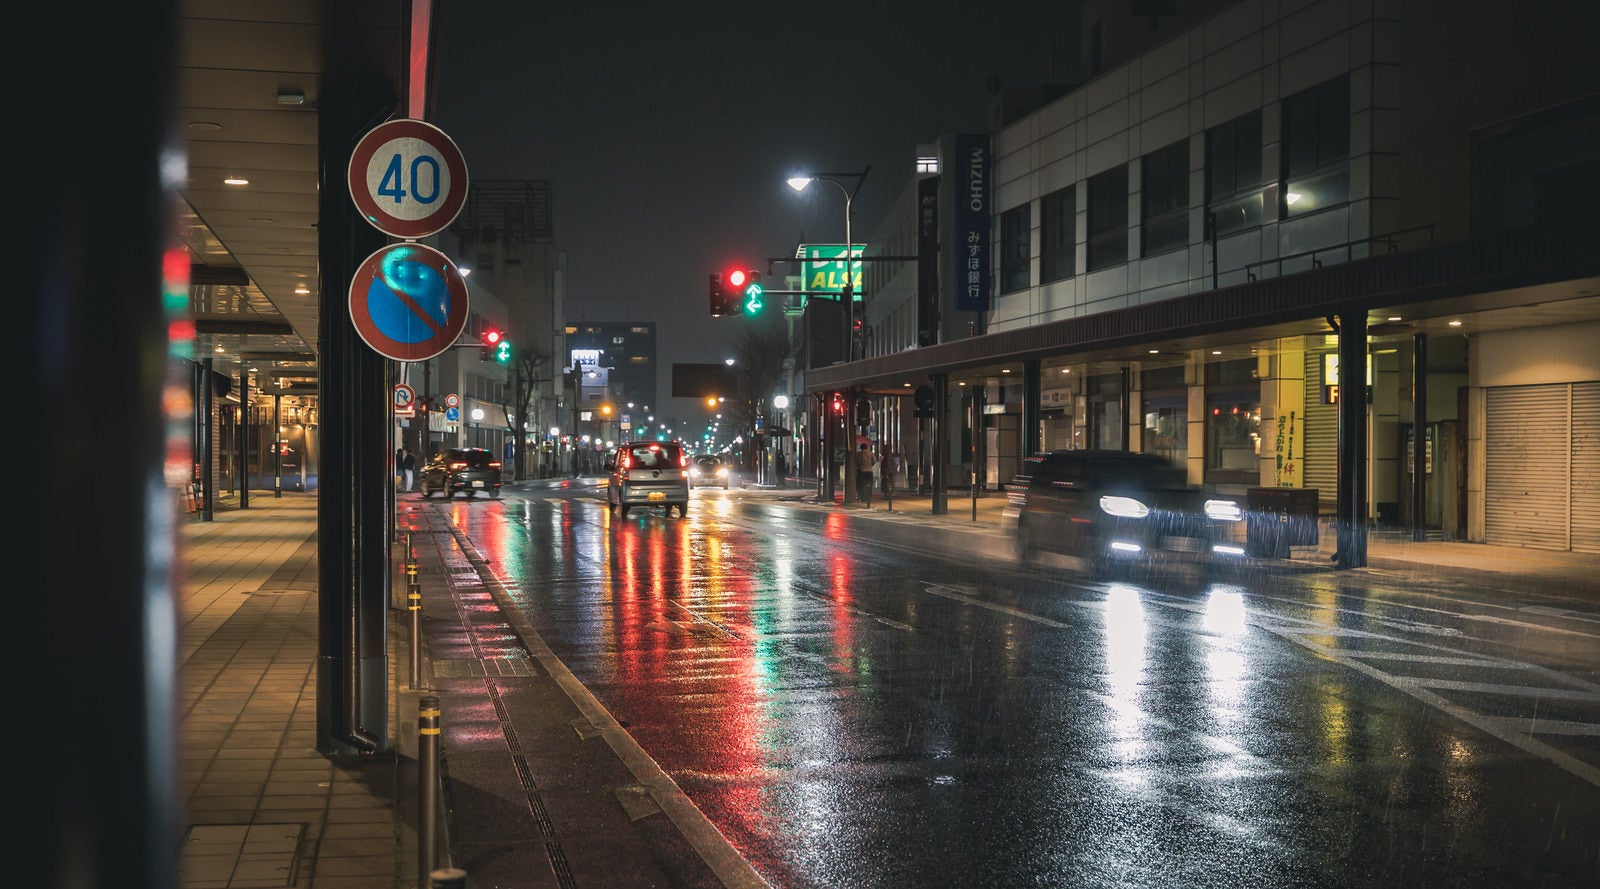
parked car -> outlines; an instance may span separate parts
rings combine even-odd
[[[1018,555],[1027,561],[1040,551],[1060,553],[1080,558],[1092,570],[1097,572],[1146,560],[1175,556],[1192,561],[1236,560],[1244,556],[1244,516],[1239,501],[1209,494],[1187,483],[1183,470],[1158,456],[1113,450],[1069,450],[1046,452],[1027,458],[1008,488],[1007,521],[1012,524]]]
[[[733,474],[731,465],[714,455],[705,454],[693,457],[689,466],[690,487],[720,486],[726,489],[731,489]]]
[[[605,462],[608,471],[607,498],[608,508],[626,517],[633,506],[661,506],[669,516],[675,506],[680,517],[685,517],[689,498],[689,461],[680,444],[672,442],[623,442]]]
[[[489,450],[481,448],[444,448],[432,455],[421,468],[421,482],[423,498],[431,498],[435,492],[442,493],[449,499],[464,491],[469,498],[482,491],[497,499],[502,485],[501,464]]]

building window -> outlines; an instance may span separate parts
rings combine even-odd
[[[1256,378],[1255,359],[1243,359],[1206,365],[1206,441],[1205,482],[1209,484],[1260,484],[1260,385]]]
[[[1007,211],[1001,216],[1001,292],[1006,293],[1029,287],[1030,238],[1030,204],[1025,204]]]
[[[1075,188],[1070,186],[1044,196],[1041,202],[1041,284],[1072,277],[1075,273],[1075,208]]]
[[[1141,452],[1162,457],[1181,470],[1187,467],[1187,454],[1188,398],[1183,366],[1146,369],[1140,373],[1142,421]]]
[[[1121,450],[1127,433],[1123,418],[1122,378],[1121,374],[1105,374],[1090,377],[1087,384],[1086,398],[1087,402],[1088,440],[1091,448]]]
[[[1087,267],[1090,272],[1127,262],[1127,219],[1128,207],[1127,166],[1123,165],[1090,178],[1088,182],[1088,234]]]
[[[1349,89],[1347,77],[1341,77],[1285,99],[1283,110],[1283,212],[1287,218],[1345,203],[1348,199],[1349,175]]]
[[[1145,156],[1142,161],[1141,209],[1142,255],[1149,256],[1186,246],[1188,241],[1188,143],[1185,139]]]
[[[1263,211],[1262,150],[1261,114],[1258,110],[1208,130],[1206,134],[1206,200],[1212,238],[1261,225]]]

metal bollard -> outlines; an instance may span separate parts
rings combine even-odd
[[[409,612],[410,654],[410,688],[417,689],[421,682],[421,611],[422,603],[417,563],[412,546],[411,531],[406,534],[406,555],[405,570],[407,577],[407,605]]]
[[[431,883],[431,889],[465,889],[467,874],[464,870],[457,868],[444,868],[433,871],[430,875]]]
[[[421,889],[428,889],[429,878],[435,872],[438,856],[439,829],[437,824],[439,775],[438,768],[441,714],[438,696],[429,695],[419,698],[418,723],[419,728],[418,819],[419,876]]]

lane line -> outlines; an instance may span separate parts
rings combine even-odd
[[[1336,651],[1301,638],[1298,634],[1281,632],[1273,626],[1263,626],[1267,631],[1272,632],[1293,643],[1314,651],[1330,660],[1362,673],[1440,710],[1533,756],[1550,760],[1559,767],[1594,786],[1600,787],[1600,769],[1532,737],[1510,729],[1497,718],[1486,717],[1436,694],[1407,677],[1397,677]]]

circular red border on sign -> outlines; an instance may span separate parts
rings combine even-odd
[[[347,302],[352,323],[360,337],[375,351],[390,359],[402,361],[422,361],[435,357],[451,347],[465,328],[469,312],[469,298],[466,282],[453,262],[440,251],[420,243],[407,242],[388,245],[376,250],[363,261],[352,277]],[[389,252],[402,249],[424,251],[431,267],[437,268],[445,280],[451,299],[448,316],[443,326],[431,337],[415,343],[398,341],[380,331],[369,310],[367,300],[368,290],[381,273],[382,263]]]
[[[378,125],[361,138],[352,153],[347,168],[347,184],[353,201],[361,215],[380,231],[399,238],[421,238],[441,231],[450,225],[464,206],[468,188],[468,175],[464,157],[452,139],[440,129],[424,121],[412,119],[396,119]],[[432,214],[416,220],[398,218],[385,211],[368,188],[366,170],[373,157],[383,145],[396,138],[415,138],[430,145],[447,168],[452,188]]]

